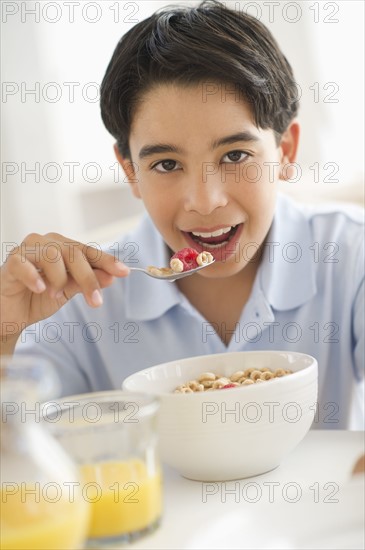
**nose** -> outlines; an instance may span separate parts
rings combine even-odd
[[[186,212],[196,212],[202,215],[208,215],[218,208],[224,207],[228,204],[229,198],[227,191],[227,185],[223,181],[220,170],[213,173],[207,172],[203,170],[197,170],[192,174],[187,175],[186,181],[184,187],[184,204]]]

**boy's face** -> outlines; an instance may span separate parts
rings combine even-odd
[[[293,150],[291,131],[278,147],[273,130],[261,130],[256,127],[248,104],[233,94],[224,95],[226,87],[211,95],[204,94],[204,86],[184,87],[173,85],[162,85],[153,89],[144,96],[134,116],[130,137],[131,160],[135,169],[133,173],[125,160],[119,158],[130,179],[134,195],[142,199],[154,223],[171,250],[176,251],[185,247],[193,247],[199,252],[203,250],[211,251],[217,262],[199,274],[205,277],[218,277],[234,275],[244,268],[264,241],[272,222],[276,203],[277,183],[282,165],[293,160],[289,155]]]

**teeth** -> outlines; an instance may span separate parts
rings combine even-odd
[[[192,232],[193,235],[197,237],[208,238],[217,237],[230,232],[232,230],[232,226],[229,227],[220,229],[210,233],[206,232]]]
[[[200,245],[204,247],[204,249],[208,251],[209,250],[213,250],[218,248],[222,248],[223,244],[224,243],[216,244],[212,244],[204,243],[200,241],[198,241]],[[225,242],[227,242],[226,240]]]

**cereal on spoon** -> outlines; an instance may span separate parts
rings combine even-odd
[[[214,260],[213,255],[209,252],[204,251],[199,254],[194,248],[183,248],[177,252],[171,257],[170,264],[170,268],[160,268],[153,266],[148,266],[147,269],[151,274],[161,276],[168,276],[177,273],[181,273],[184,271],[188,271],[195,268],[207,265]]]
[[[200,266],[207,265],[213,261],[213,255],[209,252],[205,251],[198,253],[195,249],[191,248],[184,248],[173,255],[170,261],[170,266],[172,270],[176,273],[180,273],[184,271],[188,271],[195,268]]]

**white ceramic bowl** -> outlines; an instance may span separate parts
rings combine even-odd
[[[164,363],[138,372],[125,379],[122,389],[135,392],[142,392],[160,397],[159,427],[160,451],[162,461],[178,470],[186,478],[203,481],[220,481],[244,478],[264,473],[277,467],[285,456],[301,441],[310,428],[314,417],[317,398],[318,364],[313,357],[301,353],[278,351],[258,351],[254,352],[236,352],[201,356]],[[265,367],[275,370],[281,368],[293,370],[293,374],[262,383],[236,388],[188,394],[172,393],[177,386],[197,378],[204,372],[208,371],[226,376],[251,367],[259,369]]]

